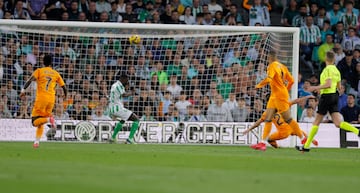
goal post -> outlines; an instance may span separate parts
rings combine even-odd
[[[12,73],[2,77],[1,87],[12,88],[17,96],[10,96],[8,107],[13,119],[21,115],[21,99],[17,98],[23,84],[35,68],[41,66],[41,57],[45,52],[54,55],[54,66],[63,76],[70,89],[70,99],[63,101],[58,97],[54,112],[59,108],[63,108],[61,112],[67,112],[71,119],[75,104],[79,102],[88,111],[82,119],[97,119],[102,116],[97,115],[98,111],[106,115],[105,105],[110,86],[116,79],[117,75],[124,73],[129,74],[131,85],[129,93],[124,99],[127,107],[135,112],[146,120],[166,121],[171,120],[169,100],[165,96],[168,90],[171,95],[170,100],[184,120],[189,118],[185,102],[177,103],[181,98],[179,89],[173,85],[174,81],[186,95],[186,101],[190,102],[192,106],[200,109],[200,113],[206,115],[209,103],[216,103],[215,95],[220,94],[224,102],[230,99],[231,93],[235,93],[237,100],[245,97],[249,114],[257,104],[253,100],[260,99],[263,103],[269,90],[254,91],[256,83],[264,74],[267,64],[267,53],[272,49],[277,49],[279,53],[279,60],[287,66],[295,79],[295,83],[291,91],[291,99],[297,98],[297,89],[299,66],[299,28],[287,27],[214,26],[200,25],[145,24],[81,22],[5,20],[0,20],[0,26],[2,47],[0,55],[3,60],[3,66],[10,69]],[[127,38],[134,34],[138,34],[141,38],[141,43],[137,45],[130,45]],[[292,108],[292,117],[297,118],[296,104]],[[32,104],[32,99],[29,94],[28,104]],[[266,105],[260,105],[263,110]]]

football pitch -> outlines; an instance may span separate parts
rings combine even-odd
[[[0,192],[7,193],[64,193],[68,192],[81,193],[108,193],[112,192],[123,193],[228,193],[236,192],[253,193],[275,192],[282,193],[341,192],[360,192],[360,149],[313,149],[310,153],[304,154],[292,149],[285,148],[276,150],[271,148],[264,152],[256,151],[244,146],[186,145],[149,145],[141,144],[135,145],[113,144],[53,143],[41,143],[40,149],[32,149],[32,142],[0,142]]]

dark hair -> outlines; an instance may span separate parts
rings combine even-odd
[[[52,59],[51,55],[46,54],[43,59],[43,62],[46,67],[48,67],[52,65]]]

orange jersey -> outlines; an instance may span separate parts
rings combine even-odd
[[[294,80],[287,67],[281,63],[276,61],[271,63],[268,67],[267,72],[268,78],[270,78],[271,79],[270,84],[271,92],[271,96],[275,97],[277,99],[283,99],[287,100],[289,99],[289,95],[288,90],[292,84],[293,84]]]
[[[51,100],[55,99],[55,95],[56,93],[55,89],[57,84],[61,85],[59,86],[64,86],[65,84],[60,74],[55,70],[50,67],[44,67],[42,68],[38,68],[38,69],[34,71],[32,76],[36,79],[37,85],[36,98],[42,100],[47,99]]]

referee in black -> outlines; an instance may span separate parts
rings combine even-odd
[[[339,95],[336,89],[340,89],[341,79],[341,74],[337,68],[334,64],[335,60],[335,54],[331,51],[327,51],[325,60],[326,66],[323,70],[320,76],[320,85],[316,86],[311,86],[309,89],[310,92],[315,92],[320,93],[320,98],[318,106],[318,110],[310,132],[307,139],[306,143],[302,146],[296,146],[297,150],[305,152],[310,152],[310,145],[319,128],[319,126],[325,115],[329,112],[331,116],[332,120],[336,127],[340,128],[344,130],[352,132],[359,136],[359,130],[353,126],[349,123],[342,120],[342,116],[338,111],[338,105]]]

